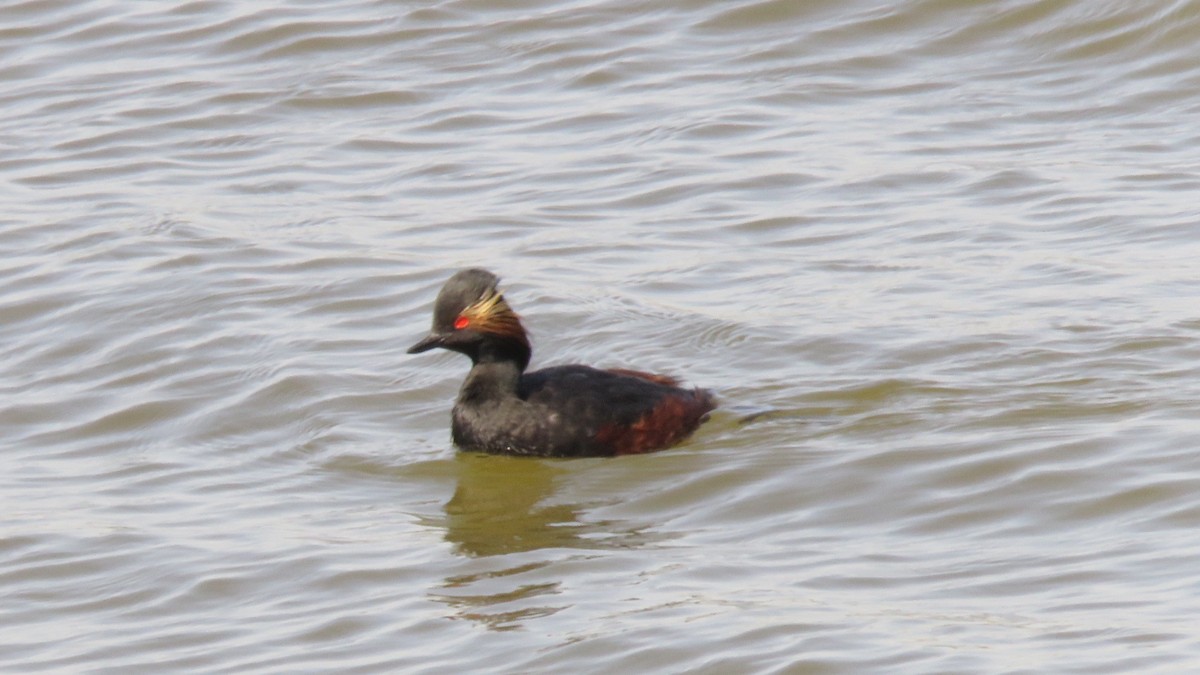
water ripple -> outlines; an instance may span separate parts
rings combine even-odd
[[[2,393],[0,576],[7,590],[0,664],[10,670],[445,672],[504,667],[525,672],[880,670],[986,672],[1012,667],[1093,672],[1194,671],[1197,412],[1196,210],[1197,3],[880,2],[692,1],[661,8],[600,0],[506,3],[455,0],[425,7],[359,1],[320,11],[291,0],[256,6],[199,0],[167,6],[88,2],[17,2],[0,17],[0,182],[7,198],[0,234],[0,389]],[[692,441],[671,452],[614,461],[561,462],[454,455],[446,427],[466,359],[404,352],[427,327],[433,295],[450,270],[474,264],[496,269],[533,335],[537,366],[575,361],[658,370],[716,390],[723,405]]]

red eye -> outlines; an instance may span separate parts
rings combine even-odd
[[[470,322],[468,318],[460,315],[456,319],[453,325],[456,330],[460,330],[466,328]]]

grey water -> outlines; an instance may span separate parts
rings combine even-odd
[[[850,0],[399,2],[25,0],[0,11],[0,671],[11,672],[1033,673],[1195,672],[1200,666],[1200,93],[1200,2]],[[409,357],[403,351],[425,331],[440,282],[466,265],[495,270],[534,339],[534,366],[573,362],[665,372],[716,391],[723,405],[686,445],[650,456],[570,461],[457,454],[449,441],[449,410],[468,363],[456,355]]]

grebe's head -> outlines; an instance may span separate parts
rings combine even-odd
[[[435,302],[431,333],[407,350],[411,354],[424,352],[434,348],[443,348],[465,354],[477,363],[482,358],[506,358],[518,361],[522,370],[528,365],[530,348],[527,336],[517,314],[509,306],[498,288],[499,278],[484,269],[472,268],[455,273],[444,285]]]

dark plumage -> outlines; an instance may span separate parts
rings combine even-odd
[[[432,332],[408,350],[417,354],[439,346],[469,356],[473,365],[460,391],[452,413],[452,437],[462,449],[501,454],[565,457],[606,456],[641,453],[667,448],[687,438],[705,419],[717,403],[707,389],[681,389],[673,378],[630,370],[602,370],[581,365],[558,366],[525,373],[532,351],[521,322],[497,289],[498,277],[482,269],[466,269],[450,277],[435,300]]]

